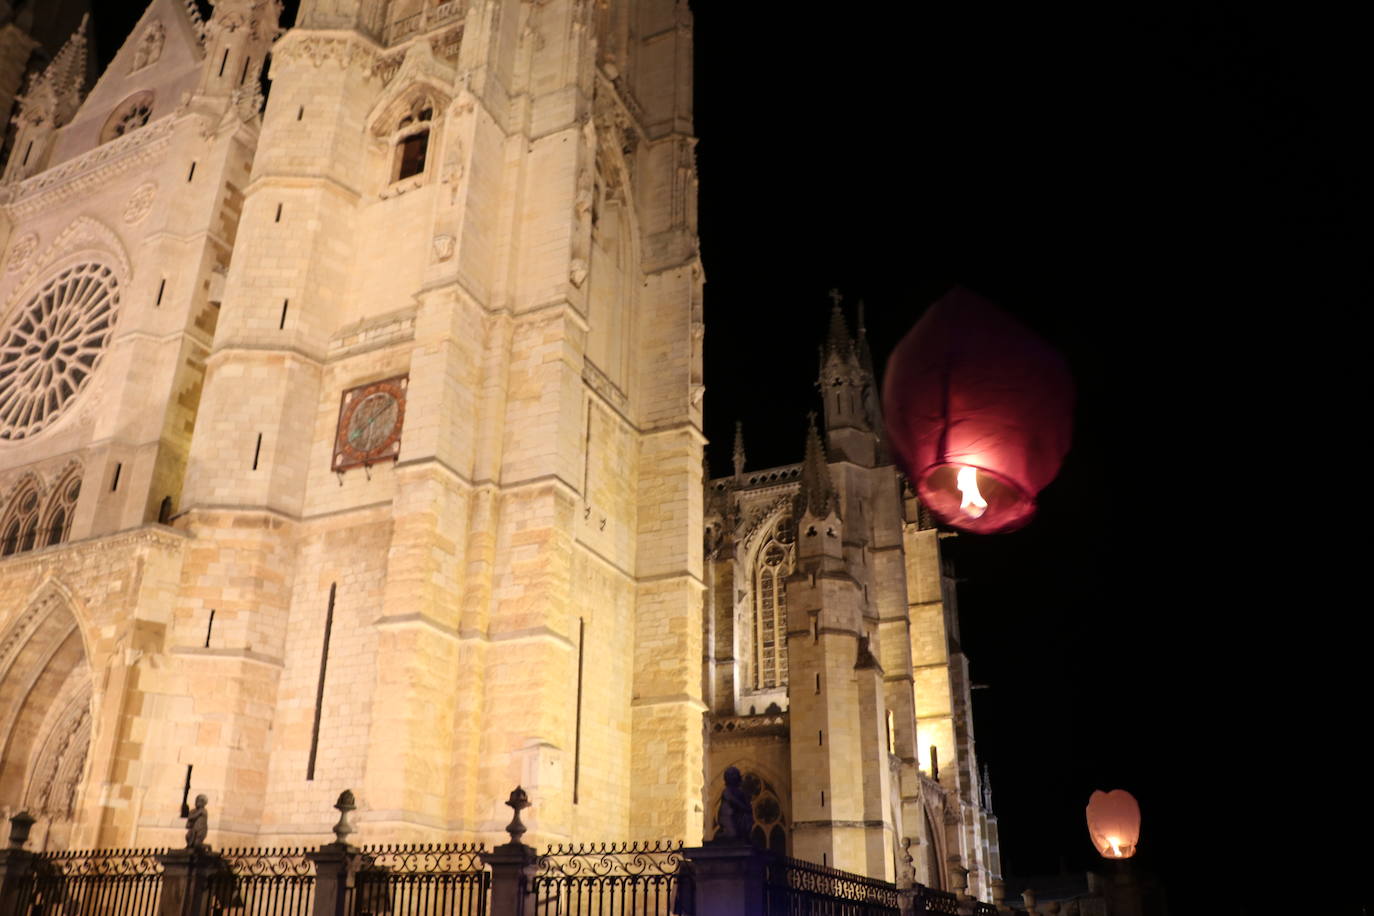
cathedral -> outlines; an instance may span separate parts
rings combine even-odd
[[[963,877],[983,900],[1000,871],[996,829],[974,753],[967,670],[937,531],[895,470],[882,438],[867,340],[835,307],[820,375],[823,406],[796,465],[749,472],[738,440],[732,476],[708,480],[703,463],[702,292],[692,105],[692,14],[683,0],[302,0],[293,28],[282,30],[280,0],[217,0],[206,18],[193,0],[152,0],[122,46],[92,82],[89,18],[5,100],[14,108],[0,207],[0,813],[32,812],[35,848],[179,846],[187,795],[209,796],[213,845],[306,845],[328,836],[334,798],[352,788],[363,842],[503,840],[511,787],[527,789],[529,838],[540,842],[711,839],[727,767],[738,768],[753,799],[756,843],[796,857],[893,881],[904,873],[937,888]],[[0,87],[15,84],[35,44],[6,5]]]

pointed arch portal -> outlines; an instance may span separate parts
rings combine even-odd
[[[0,633],[0,806],[13,811],[27,809],[36,819],[34,839],[39,848],[63,848],[69,845],[78,816],[92,734],[92,675],[78,621],[67,603],[59,593],[51,593],[33,604]]]

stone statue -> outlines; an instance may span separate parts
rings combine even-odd
[[[194,807],[187,817],[186,843],[188,849],[203,850],[206,846],[205,842],[208,829],[207,795],[198,794],[195,799]]]
[[[732,840],[748,842],[754,825],[751,798],[743,786],[740,771],[732,766],[726,769],[724,775],[725,786],[717,813],[717,830],[715,840]]]

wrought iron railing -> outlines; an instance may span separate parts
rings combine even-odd
[[[194,903],[202,916],[214,916],[232,909],[236,916],[312,916],[315,885],[315,865],[308,855],[314,848],[231,848],[208,856],[214,870],[209,875],[205,893],[196,896]]]
[[[449,844],[445,845],[399,845],[364,847],[349,912],[353,916],[483,916],[486,912],[491,877],[480,857],[486,846],[481,844]]]
[[[765,913],[769,916],[897,916],[900,912],[899,892],[893,884],[852,873],[800,860],[779,856],[768,861],[765,874]]]
[[[692,913],[690,876],[683,867],[682,844],[654,843],[552,845],[539,860],[533,886],[537,916],[666,916]]]
[[[117,850],[67,851],[43,854],[35,863],[33,880],[21,886],[16,913],[27,916],[157,916],[162,880],[162,867],[157,857],[163,850]]]

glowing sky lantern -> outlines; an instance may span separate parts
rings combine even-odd
[[[966,290],[955,289],[933,305],[892,351],[885,374],[883,404],[889,442],[923,503],[943,524],[973,533],[1001,533],[1025,526],[1035,514],[1037,494],[1056,476],[1071,442],[1074,387],[1067,365],[1052,347],[1005,312]]]
[[[1111,859],[1131,858],[1135,854],[1140,832],[1141,815],[1137,801],[1128,791],[1118,789],[1108,792],[1096,791],[1091,795],[1086,810],[1088,829],[1093,843],[1103,857]]]

